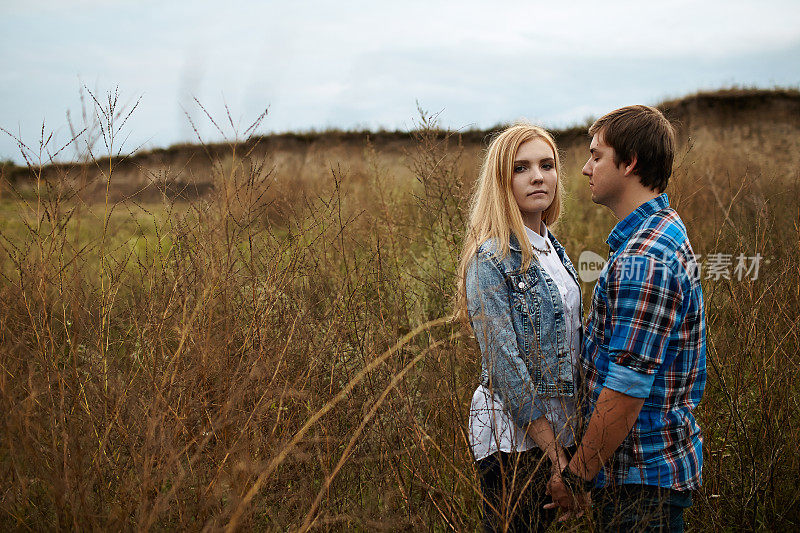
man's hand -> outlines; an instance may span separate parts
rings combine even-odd
[[[546,493],[552,497],[553,502],[544,505],[544,509],[560,508],[566,512],[560,516],[558,520],[563,521],[573,518],[580,518],[587,509],[591,507],[591,497],[589,492],[577,494],[570,491],[563,481],[560,472],[554,471],[547,485]]]
[[[571,491],[567,488],[562,479],[560,472],[553,472],[547,486],[546,493],[550,495],[553,501],[550,507],[544,506],[547,508],[551,508],[557,506],[566,509],[572,509],[575,505],[575,499]]]

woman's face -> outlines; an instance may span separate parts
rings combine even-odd
[[[553,150],[542,138],[527,141],[520,145],[513,162],[512,192],[522,215],[523,221],[528,227],[538,232],[541,219],[542,212],[550,206],[554,199],[558,182]]]

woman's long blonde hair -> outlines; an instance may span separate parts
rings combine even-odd
[[[468,226],[457,274],[457,293],[453,317],[468,321],[466,305],[466,271],[481,244],[490,239],[495,243],[495,251],[502,260],[508,252],[510,235],[514,234],[522,249],[522,271],[527,270],[533,257],[533,251],[525,232],[523,220],[512,190],[514,161],[519,148],[524,142],[540,139],[547,143],[553,150],[557,180],[555,195],[552,203],[542,214],[542,221],[549,226],[556,222],[561,212],[562,204],[562,190],[559,154],[553,137],[544,129],[526,122],[518,122],[496,135],[489,145],[471,200]]]

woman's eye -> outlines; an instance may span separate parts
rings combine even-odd
[[[516,165],[513,170],[516,173],[524,172],[526,169],[526,167],[522,165]]]
[[[554,165],[550,163],[546,163],[542,165],[542,169],[545,170],[552,170],[554,167]]]

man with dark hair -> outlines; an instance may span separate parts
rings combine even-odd
[[[556,505],[573,510],[588,499],[585,494],[594,486],[599,530],[683,530],[683,510],[691,505],[691,491],[700,487],[702,466],[702,436],[693,414],[702,396],[706,380],[704,307],[696,260],[683,223],[664,193],[671,173],[675,147],[675,132],[667,119],[654,107],[630,106],[609,113],[591,125],[590,157],[582,171],[588,178],[593,202],[607,206],[620,221],[608,237],[609,260],[595,286],[581,359],[588,423],[580,445],[565,471],[552,477],[549,488]]]

